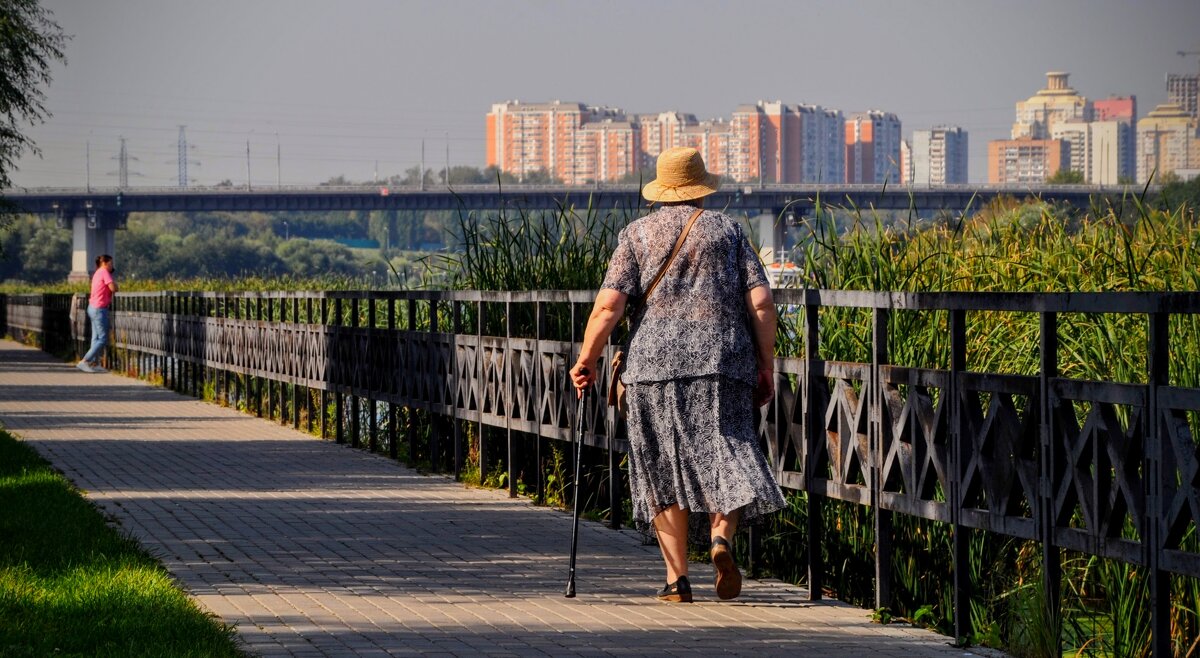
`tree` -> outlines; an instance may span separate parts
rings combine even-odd
[[[502,185],[515,184],[517,180],[516,176],[508,172],[501,171],[497,166],[493,165],[483,169],[482,176],[486,183],[491,183],[498,182]]]
[[[32,140],[21,132],[25,124],[40,124],[51,115],[44,105],[45,95],[42,88],[51,82],[50,65],[55,61],[66,62],[63,49],[68,38],[53,18],[52,12],[39,6],[38,0],[3,0],[0,4],[0,80],[0,189],[11,187],[10,173],[17,160],[26,152],[40,154],[39,150]]]
[[[1082,172],[1074,171],[1067,169],[1059,169],[1055,174],[1044,181],[1048,184],[1060,184],[1064,185],[1077,184],[1085,184],[1084,176]]]

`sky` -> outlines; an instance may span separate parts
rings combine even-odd
[[[338,176],[362,182],[402,173],[423,160],[427,168],[460,165],[485,166],[485,117],[494,102],[559,100],[617,107],[631,113],[683,111],[704,119],[729,118],[736,105],[764,100],[816,104],[848,114],[873,108],[898,114],[906,140],[916,130],[956,124],[969,132],[971,182],[986,181],[986,143],[1008,137],[1017,103],[1044,87],[1046,71],[1070,71],[1070,85],[1090,99],[1133,94],[1142,117],[1166,100],[1165,74],[1200,71],[1200,55],[1178,56],[1176,51],[1200,51],[1200,0],[560,0],[202,0],[42,0],[71,39],[46,91],[50,120],[28,129],[43,154],[21,158],[12,178],[19,187],[115,187],[120,137],[126,140],[130,186],[177,185],[179,125],[186,126],[190,184],[211,185],[227,179],[239,184],[314,184]]]

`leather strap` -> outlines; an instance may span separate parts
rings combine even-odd
[[[703,213],[703,208],[698,208],[692,215],[682,231],[666,261],[660,269],[648,287],[641,299],[643,304],[647,300],[663,277],[665,273],[679,252],[686,238],[692,227],[698,218]]]

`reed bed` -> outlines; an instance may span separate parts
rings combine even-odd
[[[853,290],[1011,292],[1200,291],[1200,238],[1195,209],[1187,205],[1162,209],[1132,198],[1120,208],[1081,210],[1009,199],[995,202],[973,214],[919,227],[851,209],[852,229],[838,232],[836,218],[848,209],[820,208],[802,223],[794,257],[810,287]],[[1004,647],[1018,655],[1053,655],[1057,626],[1070,655],[1142,656],[1149,650],[1147,580],[1137,567],[1115,561],[1063,552],[1063,609],[1048,611],[1042,598],[1036,545],[974,531],[971,538],[972,622],[976,635],[967,641]],[[1070,378],[1145,383],[1147,319],[1139,316],[1075,314],[1060,317],[1060,374]],[[895,597],[893,613],[950,632],[951,589],[944,567],[951,543],[947,525],[899,516],[895,526]],[[1033,375],[1039,367],[1036,313],[968,313],[968,370]],[[837,503],[825,506],[826,527],[832,528],[825,550],[834,595],[863,604],[873,600],[869,569],[874,540],[869,509]],[[949,361],[946,313],[896,313],[889,321],[889,352],[894,364],[945,369]],[[869,362],[870,325],[862,311],[829,308],[821,313],[822,358]],[[1194,579],[1172,579],[1173,645],[1177,656],[1200,655],[1200,584]],[[1170,381],[1173,386],[1200,387],[1200,324],[1193,315],[1172,318]],[[769,546],[773,561],[784,562],[804,529],[805,508],[798,504],[781,516]],[[802,318],[784,317],[780,353],[801,354]],[[1197,546],[1194,530],[1188,541]]]

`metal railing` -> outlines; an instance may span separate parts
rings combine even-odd
[[[759,435],[782,487],[808,494],[809,592],[821,596],[821,501],[835,499],[870,506],[875,517],[877,606],[889,604],[890,526],[898,513],[950,524],[953,538],[954,621],[957,638],[969,635],[967,530],[976,529],[1041,543],[1047,598],[1059,601],[1061,549],[1114,559],[1144,568],[1149,578],[1153,655],[1170,656],[1170,576],[1200,577],[1197,531],[1200,520],[1200,389],[1174,384],[1170,364],[1199,356],[1172,351],[1172,318],[1200,313],[1200,293],[984,294],[779,290],[774,294],[784,320],[800,338],[776,358],[777,395],[759,414]],[[479,432],[479,463],[504,462],[511,494],[515,495],[514,436],[570,442],[575,398],[567,373],[576,353],[593,292],[146,293],[117,295],[110,357],[118,368],[161,376],[166,386],[200,395],[202,387],[252,387],[296,427],[319,416],[321,434],[376,450],[385,443],[394,457],[401,442],[430,457],[430,468],[461,470],[467,458],[463,424],[497,430],[489,439]],[[1146,368],[1135,382],[1093,381],[1060,376],[1060,317],[1113,315],[1145,318],[1145,344],[1128,346],[1146,355]],[[967,333],[994,314],[1019,314],[1037,322],[1033,373],[973,372]],[[888,330],[902,314],[935,315],[945,328],[945,363],[895,365]],[[593,395],[585,415],[588,444],[607,454],[609,503],[614,524],[619,523],[621,429],[600,396]],[[866,360],[850,362],[827,359],[822,317],[855,312],[866,319]],[[14,296],[6,299],[8,330],[33,331],[36,304]],[[394,423],[399,409],[420,411],[438,419],[425,445],[418,446],[411,426]],[[73,335],[81,340],[86,319],[77,312]]]

